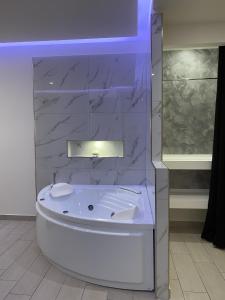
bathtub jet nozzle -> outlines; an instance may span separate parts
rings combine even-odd
[[[88,210],[91,211],[95,208],[94,207],[93,205],[88,205]]]

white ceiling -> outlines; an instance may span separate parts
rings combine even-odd
[[[164,20],[165,24],[179,24],[200,23],[221,22],[225,22],[225,0],[155,0],[155,6],[158,11],[162,12],[164,16]]]
[[[100,37],[127,36],[137,35],[137,0],[47,0],[11,0],[3,1],[0,0],[1,4],[0,15],[0,42],[20,41],[51,40],[75,39],[79,38]]]

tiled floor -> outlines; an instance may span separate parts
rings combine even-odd
[[[41,254],[36,244],[35,237],[35,226],[34,222],[14,221],[0,221],[0,300],[90,300],[147,300],[155,299],[151,293],[143,292],[136,292],[100,287],[77,280],[64,274],[49,263]],[[199,234],[194,234],[172,233],[170,245],[170,262],[171,300],[225,300],[225,252],[214,248],[212,245],[201,240]]]
[[[200,238],[200,234],[180,233],[170,233],[170,274],[171,296],[171,300],[225,300],[225,251],[215,248],[212,244],[208,243]]]

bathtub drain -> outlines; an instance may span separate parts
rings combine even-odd
[[[66,210],[62,212],[65,214],[67,214],[69,212]]]
[[[91,212],[94,208],[94,206],[92,205],[88,205],[89,212],[90,210]]]

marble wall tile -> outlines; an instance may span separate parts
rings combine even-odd
[[[63,57],[41,58],[36,58],[33,60],[34,70],[34,90],[53,90],[57,89],[62,90],[76,90],[99,89],[105,89],[117,86],[132,86],[134,81],[136,56],[133,54],[128,54],[124,55],[106,55],[84,56]]]
[[[56,172],[56,182],[66,182],[72,184],[76,183],[77,184],[90,184],[91,180],[90,174],[90,170],[88,169],[84,169],[70,168],[66,167],[64,168],[60,168],[55,170]]]
[[[51,90],[60,89],[64,90],[69,89],[87,89],[87,79],[89,67],[89,60],[84,56],[74,56],[72,57],[59,57],[37,58],[33,59],[34,73],[34,90]]]
[[[168,170],[164,167],[156,167],[156,220],[156,236],[155,240],[156,246],[156,262],[155,260],[156,268],[156,293],[159,299],[169,299],[169,247],[168,249],[169,241],[169,189]]]
[[[122,170],[117,172],[117,179],[116,184],[120,184],[125,185],[129,184],[138,185],[145,185],[146,183],[146,177],[145,170],[130,170],[126,169],[128,170]]]
[[[163,116],[163,137],[164,153],[188,154],[211,153],[212,151],[212,147],[214,124],[215,105],[217,84],[215,80],[183,80],[181,81],[164,81],[163,86],[164,95]]]
[[[156,170],[156,189],[157,201],[163,199],[167,199],[168,202],[169,192],[169,174],[167,169],[165,168],[159,168],[157,169]],[[159,212],[161,213],[162,210],[160,208]],[[167,211],[167,208],[165,208],[165,211]]]
[[[90,91],[89,94],[89,100],[90,112],[93,113],[105,113],[109,114],[117,113],[121,112],[121,108],[119,96],[119,92],[116,88],[109,90],[96,91],[98,92]]]
[[[217,77],[218,52],[218,49],[192,49],[188,50],[177,50],[165,51],[164,54],[163,76],[163,80],[174,80],[186,78],[198,79],[201,78],[208,78]]]
[[[161,146],[162,124],[161,117],[160,112],[161,114],[162,90],[162,23],[160,15],[154,15],[152,19],[152,160],[161,160]]]
[[[161,160],[162,144],[162,117],[161,113],[162,107],[162,102],[156,101],[158,102],[152,102],[152,154],[153,160]]]
[[[63,139],[63,140],[74,139],[88,139],[90,135],[90,124],[89,119],[87,114],[79,114],[75,115],[69,114],[42,114],[37,116],[35,121],[36,125],[35,127],[36,143],[37,147],[48,144],[55,141]]]
[[[64,180],[71,183],[98,184],[134,184],[146,182],[146,121],[146,83],[143,79],[143,74],[147,69],[145,63],[139,64],[140,59],[143,63],[142,55],[136,55],[104,55],[73,57],[65,57],[34,59],[34,98],[36,150],[37,183],[38,189],[50,183],[55,171],[58,182]],[[67,158],[67,140],[79,140],[124,140],[125,158]]]
[[[162,64],[163,60],[162,53],[162,22],[159,15],[155,14],[152,19],[152,71],[152,101],[155,102],[159,101],[160,103],[162,100],[162,83],[161,85],[162,79]]]
[[[111,114],[107,113],[92,113],[90,116],[91,135],[91,139],[96,140],[122,140],[123,135],[122,132],[123,132],[122,127],[122,115],[119,113],[113,113]]]
[[[104,89],[106,88],[118,86],[127,86],[133,85],[135,73],[135,69],[136,55],[132,54],[127,54],[125,55],[102,55],[92,56],[89,60],[89,68],[88,79],[89,77],[88,85],[89,89],[98,88]]]
[[[120,99],[121,111],[125,113],[144,113],[146,112],[147,102],[146,100],[147,92],[146,88],[143,87],[138,85],[135,85],[132,89],[122,90],[120,90],[119,95]]]
[[[118,164],[117,168],[120,170],[127,169],[145,169],[146,165],[146,136],[145,138],[146,130],[146,115],[142,113],[129,113],[127,114],[123,114],[123,134],[124,148],[125,158],[118,160]]]
[[[161,102],[162,104],[162,20],[160,15],[153,15],[152,22],[152,109],[151,113],[152,121],[152,159],[155,170],[155,177],[152,176],[150,171],[148,177],[149,183],[149,187],[154,184],[154,188],[149,188],[147,192],[155,196],[155,220],[156,224],[155,233],[155,289],[157,298],[165,300],[169,300],[169,271],[168,264],[169,266],[168,243],[169,219],[168,214],[169,210],[168,181],[168,171],[161,161],[162,147],[161,139],[162,133],[162,118],[161,113],[162,107]]]
[[[34,93],[34,108],[35,116],[42,114],[79,114],[90,113],[89,100],[89,94],[88,90],[83,92],[71,93]]]

